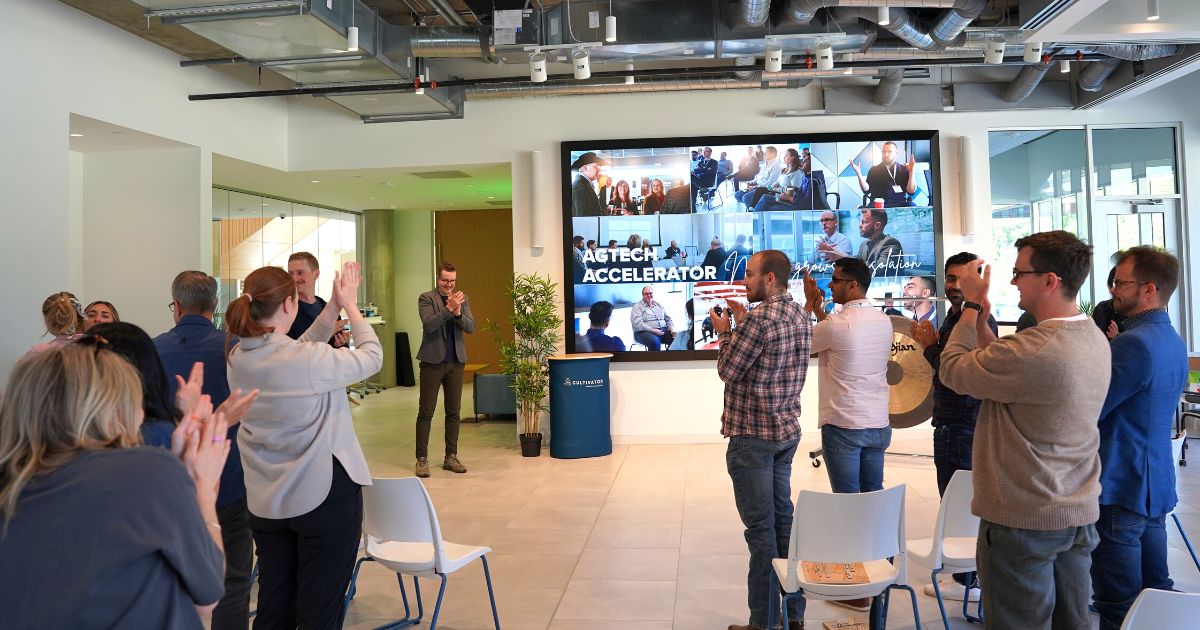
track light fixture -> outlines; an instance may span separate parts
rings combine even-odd
[[[817,69],[821,71],[827,71],[832,69],[834,64],[832,47],[826,42],[821,42],[816,49],[816,61]]]
[[[350,26],[346,28],[347,34],[347,51],[352,52],[356,52],[360,50],[359,39],[359,29],[355,26]]]
[[[985,51],[985,63],[993,65],[1002,64],[1004,60],[1005,48],[1005,41],[999,37],[994,37],[987,40]]]
[[[884,4],[877,8],[877,18],[876,22],[881,26],[886,26],[890,25],[890,10],[885,2]]]
[[[1060,73],[1066,74],[1070,72],[1070,61],[1065,59],[1059,61],[1059,69]]]
[[[530,81],[537,83],[545,82],[548,78],[547,71],[547,56],[543,53],[532,53],[529,58],[530,72]]]
[[[571,55],[574,79],[583,80],[590,78],[591,74],[590,67],[590,56],[587,50],[583,49],[577,49]]]
[[[1037,43],[1029,42],[1024,45],[1023,60],[1026,63],[1040,63],[1042,54],[1042,43]]]
[[[612,43],[617,41],[617,19],[615,15],[608,15],[605,20],[605,42]]]
[[[1147,0],[1147,8],[1146,21],[1157,21],[1160,19],[1159,4],[1159,0]]]
[[[635,83],[635,78],[633,75],[625,76],[625,82],[627,85],[631,85]],[[632,72],[635,68],[633,63],[628,63],[624,66],[626,71]]]
[[[769,42],[766,46],[765,53],[764,68],[766,72],[775,73],[782,71],[782,59],[783,55],[782,46],[774,42]]]

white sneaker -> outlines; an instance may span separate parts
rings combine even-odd
[[[951,577],[947,577],[939,579],[938,584],[943,599],[950,600],[962,601],[966,588]],[[980,595],[980,588],[970,588],[969,602],[974,603],[979,601]],[[936,595],[933,584],[927,584],[924,588],[924,595],[936,598]]]

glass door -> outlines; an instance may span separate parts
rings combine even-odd
[[[1107,277],[1112,265],[1111,258],[1114,253],[1138,245],[1150,245],[1162,248],[1178,256],[1180,239],[1179,234],[1180,224],[1179,199],[1175,198],[1154,199],[1108,200],[1100,199],[1093,202],[1095,207],[1093,235],[1094,257],[1092,284],[1095,289],[1093,293],[1093,303],[1110,298],[1106,286]],[[1183,294],[1186,287],[1185,279],[1181,276],[1179,286],[1171,298],[1168,308],[1173,323],[1183,336]]]

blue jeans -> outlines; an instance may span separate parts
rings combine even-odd
[[[974,426],[951,423],[938,425],[934,430],[933,439],[933,454],[939,492],[939,496],[943,496],[950,480],[957,470],[972,470],[972,457]],[[957,573],[952,576],[960,584],[967,585],[968,573]]]
[[[1146,588],[1173,590],[1173,583],[1168,573],[1165,516],[1147,517],[1117,505],[1100,505],[1100,518],[1096,525],[1099,536],[1099,543],[1092,553],[1091,575],[1095,608],[1101,617],[1100,630],[1115,630],[1119,629],[1131,605],[1141,591]]]
[[[661,351],[664,342],[663,338],[650,331],[639,331],[634,334],[635,341],[645,346],[648,351]]]
[[[1004,526],[981,519],[977,541],[977,560],[983,601],[986,605],[985,630],[999,629],[1044,630],[1073,630],[1090,628],[1090,620],[1087,608],[1091,554],[1098,541],[1095,525],[1089,525],[1046,531],[1028,530]]]
[[[883,489],[884,452],[891,440],[891,428],[851,429],[825,424],[821,428],[823,455],[832,490],[836,493],[853,493],[877,491]]]
[[[790,482],[792,462],[799,440],[776,442],[748,436],[731,436],[726,453],[727,469],[732,481],[736,505],[745,528],[745,537],[750,553],[747,581],[750,624],[759,628],[766,628],[769,606],[779,610],[780,596],[771,562],[776,558],[787,557],[793,516]],[[802,596],[789,602],[788,619],[802,620],[806,603]]]

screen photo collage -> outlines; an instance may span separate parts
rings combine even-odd
[[[755,157],[759,144],[689,145],[638,148],[633,142],[617,149],[602,143],[573,143],[564,154],[564,174],[570,179],[569,198],[564,190],[567,265],[572,279],[566,301],[573,309],[568,346],[573,352],[600,351],[618,353],[712,351],[718,347],[710,316],[723,310],[728,299],[745,301],[744,270],[751,254],[768,248],[783,251],[792,262],[791,293],[803,303],[802,277],[809,272],[828,296],[834,261],[851,256],[863,259],[874,274],[867,296],[884,312],[920,321],[936,317],[937,273],[936,213],[931,173],[934,167],[930,134],[921,139],[892,140],[882,134],[877,138],[814,142],[762,142],[762,161]],[[711,186],[694,178],[698,162],[731,155],[737,149],[753,164],[759,182],[739,180],[739,165],[721,167]],[[768,181],[781,158],[791,159],[791,165]]]

